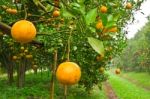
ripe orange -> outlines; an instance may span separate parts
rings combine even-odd
[[[129,2],[127,2],[126,5],[126,9],[131,9],[132,8],[132,4]]]
[[[117,32],[118,28],[117,30],[117,27],[113,27],[107,30],[109,31],[106,32],[115,32],[113,33]]]
[[[22,57],[26,54],[23,53],[20,53],[19,56]]]
[[[105,6],[101,6],[100,8],[100,12],[103,13],[107,13],[107,7]]]
[[[17,59],[17,56],[13,56],[12,59],[15,60]]]
[[[118,67],[115,71],[116,74],[120,74],[121,71]]]
[[[60,16],[60,12],[58,10],[54,10],[53,13],[53,17],[57,17]]]
[[[25,20],[21,20],[17,22],[12,26],[11,30],[11,34],[13,38],[17,41],[21,43],[26,43],[30,42],[35,38],[36,34],[36,29],[34,25],[32,25],[34,24],[29,21]]]
[[[107,49],[110,51],[113,49],[111,46]]]
[[[72,62],[64,62],[60,64],[57,69],[56,73],[56,77],[61,84],[68,85],[72,85],[78,83],[78,81],[79,81],[81,76],[81,72],[80,68],[76,63]]]
[[[8,8],[7,10],[6,8],[6,12],[12,14],[17,14],[17,10],[15,9]]]
[[[24,56],[28,59],[32,59],[33,57],[33,56],[29,54],[29,55]]]
[[[104,59],[104,56],[100,55],[99,54],[96,58],[97,61],[100,61]]]
[[[22,46],[20,48],[20,50],[24,51],[22,50],[26,49]]]
[[[109,60],[112,60],[113,57],[111,56],[109,56]]]
[[[104,69],[105,71],[104,67],[100,67],[99,70],[100,73],[104,73]]]
[[[102,31],[103,27],[104,29],[103,24],[101,20],[99,21],[98,21],[96,25],[96,29],[101,29]]]
[[[32,14],[30,13],[26,14],[29,16],[32,16]]]
[[[34,64],[32,67],[33,70],[37,70],[38,66]]]
[[[28,49],[26,49],[25,48],[24,53],[28,53]]]

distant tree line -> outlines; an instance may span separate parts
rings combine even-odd
[[[150,19],[149,22],[145,24],[145,26],[139,31],[138,32],[135,36],[134,38],[128,40],[128,44],[127,47],[126,47],[121,55],[114,59],[114,65],[121,68],[126,71],[130,71],[145,72],[149,72],[150,74],[150,44],[149,46],[150,42]]]

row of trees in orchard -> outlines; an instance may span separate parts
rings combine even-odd
[[[18,81],[18,86],[23,88],[25,81],[25,72],[31,69],[35,70],[46,68],[51,71],[52,77],[51,84],[54,85],[53,79],[55,76],[55,72],[57,68],[60,63],[68,61],[76,63],[81,69],[81,78],[78,85],[83,85],[87,90],[91,90],[94,85],[101,85],[101,83],[107,79],[107,75],[105,74],[104,70],[106,70],[114,57],[121,53],[121,52],[126,45],[126,39],[125,35],[127,31],[123,30],[129,20],[134,21],[133,13],[140,9],[141,3],[145,0],[136,0],[138,1],[130,0],[66,0],[12,0],[1,0],[0,5],[0,35],[0,56],[1,68],[7,72],[10,85],[13,80],[13,73],[17,71]],[[22,22],[18,25],[14,26],[15,22],[20,22],[20,20],[28,21],[29,23],[27,26],[26,22]],[[33,24],[37,30],[31,28]],[[34,38],[35,35],[29,35],[36,32],[36,37]],[[70,75],[65,75],[67,76],[60,78],[67,80],[64,78]],[[78,78],[74,78],[75,81],[78,81]],[[23,31],[24,27],[26,29]],[[77,76],[80,77],[80,75]]]
[[[135,36],[135,37],[129,40],[128,41],[128,45],[124,50],[120,57],[116,58],[115,62],[115,66],[116,65],[122,68],[127,71],[133,71],[144,72],[148,72],[150,73],[150,46],[149,47],[150,39],[150,19],[149,22],[139,31],[138,32]]]

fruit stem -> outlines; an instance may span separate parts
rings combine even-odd
[[[24,11],[25,15],[24,19],[26,20],[27,18],[27,12],[25,4],[24,5]]]
[[[54,99],[54,79],[56,70],[57,62],[57,50],[55,50],[54,53],[54,65],[52,65],[52,73],[50,85],[50,99]]]
[[[68,43],[67,56],[67,61],[70,61],[70,42],[71,44],[70,40],[71,40],[72,28],[71,29],[68,39]]]
[[[67,99],[67,85],[64,85],[64,99]]]

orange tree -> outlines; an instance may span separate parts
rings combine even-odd
[[[121,53],[122,49],[126,46],[126,39],[125,35],[126,31],[122,30],[130,19],[134,20],[133,15],[135,11],[139,9],[141,4],[143,0],[138,1],[130,0],[85,0],[13,0],[14,2],[11,0],[6,1],[2,0],[0,7],[1,16],[0,23],[0,29],[3,34],[10,34],[10,28],[15,22],[23,19],[31,21],[35,25],[38,32],[36,38],[27,44],[23,44],[23,46],[27,46],[33,53],[33,58],[40,67],[46,66],[52,70],[54,61],[53,56],[56,49],[58,54],[57,63],[59,64],[64,61],[68,60],[68,56],[70,61],[76,62],[81,68],[82,74],[79,84],[85,86],[88,91],[96,84],[101,85],[101,82],[107,79],[107,75],[103,72],[98,71],[101,67],[107,69],[107,67],[111,62],[112,58]],[[5,35],[3,35],[1,41],[5,40]],[[15,40],[14,42],[18,44]],[[13,53],[10,51],[11,55]],[[16,53],[18,52],[16,49]],[[17,47],[14,48],[17,49]]]

